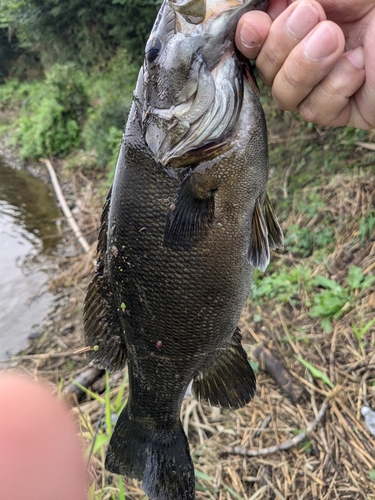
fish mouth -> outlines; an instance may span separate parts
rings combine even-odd
[[[192,151],[200,151],[207,147],[211,150],[211,145],[224,145],[236,121],[242,105],[243,75],[245,67],[234,46],[234,35],[239,18],[246,12],[255,9],[266,9],[269,0],[165,0],[151,35],[146,52],[145,75],[154,75],[145,79],[142,125],[145,141],[156,162],[165,168],[170,162],[177,163]],[[245,76],[254,87],[253,79],[245,72]]]

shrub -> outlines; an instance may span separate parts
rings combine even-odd
[[[73,64],[63,65],[56,64],[46,75],[44,83],[35,83],[30,86],[29,92],[21,110],[20,117],[17,122],[14,142],[20,146],[20,155],[23,159],[28,157],[36,159],[40,156],[64,156],[79,145],[81,140],[81,129],[85,120],[89,101],[85,88],[85,78],[83,73],[75,68]]]

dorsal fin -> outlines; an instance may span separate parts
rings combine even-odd
[[[268,234],[268,230],[260,203],[260,198],[258,198],[255,205],[252,223],[251,237],[247,255],[248,261],[251,265],[265,272],[270,260],[270,251]]]
[[[264,216],[265,220],[268,230],[268,236],[270,247],[272,250],[279,249],[284,249],[284,238],[283,233],[273,209],[271,202],[267,194],[265,199],[264,208]]]
[[[124,335],[116,308],[108,276],[106,252],[107,248],[108,217],[109,213],[111,194],[110,190],[102,210],[101,217],[101,221],[98,238],[96,272],[89,286],[85,300],[83,317],[84,323],[84,332],[86,345],[93,347],[88,355],[94,363],[107,370],[119,370],[125,366],[126,358],[126,347]]]

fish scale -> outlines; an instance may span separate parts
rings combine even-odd
[[[122,369],[127,361],[129,374],[129,398],[112,434],[106,458],[106,468],[110,471],[140,480],[145,493],[153,500],[194,500],[194,471],[187,440],[180,421],[181,404],[187,388],[192,381],[192,394],[200,401],[229,408],[238,408],[250,402],[255,390],[255,378],[242,345],[237,323],[249,293],[254,267],[265,268],[268,262],[270,246],[283,246],[283,237],[266,195],[268,168],[265,121],[248,64],[233,48],[234,26],[243,11],[266,6],[266,2],[253,0],[239,2],[223,0],[216,19],[214,15],[203,21],[202,0],[164,2],[146,48],[146,59],[140,74],[120,151],[113,185],[102,212],[98,246],[96,273],[88,289],[84,311],[85,339],[92,348],[91,359],[108,370]],[[228,79],[218,95],[232,116],[223,121],[218,135],[214,118],[220,104],[216,99],[200,104],[199,82],[206,78],[209,70],[218,86]],[[176,55],[182,58],[181,68],[186,68],[166,91],[169,43],[175,49],[181,43],[185,49]],[[202,38],[213,48],[216,35],[221,42],[226,37],[223,47],[205,53],[205,45],[200,46]],[[181,113],[175,106],[183,96],[188,99],[191,112]],[[188,88],[184,90],[182,74],[187,74]],[[199,65],[194,64],[198,55],[201,59]],[[192,64],[190,73],[186,71],[187,64]],[[168,72],[172,80],[176,72]],[[206,138],[201,145],[198,137]]]

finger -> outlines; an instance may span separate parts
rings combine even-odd
[[[0,437],[1,448],[0,459],[0,470],[1,498],[20,500],[82,500],[87,499],[85,469],[81,447],[77,437],[77,429],[66,408],[55,399],[46,388],[22,376],[11,374],[0,375],[0,400],[1,414]]]
[[[364,52],[362,46],[356,49],[346,53],[342,56],[328,75],[319,83],[302,103],[299,107],[299,111],[306,120],[320,125],[331,126],[340,126],[349,125],[359,127],[363,127],[362,119],[360,120],[356,112],[356,107],[351,104],[350,99],[362,85],[365,79],[364,63],[365,64]]]
[[[253,11],[243,15],[238,24],[235,39],[236,47],[249,59],[254,59],[257,57],[263,43],[267,36],[271,26],[272,22],[271,18],[266,13],[259,11]]]
[[[328,75],[343,53],[345,46],[345,38],[340,28],[335,24],[329,21],[323,21],[300,43],[293,50],[276,76],[273,84],[272,91],[274,99],[278,106],[282,109],[292,111],[296,111],[300,104],[310,93],[315,86]]]
[[[270,16],[272,20],[274,20],[295,0],[270,0],[268,7],[266,11],[269,16]]]
[[[313,0],[302,0],[293,3],[281,14],[276,18],[271,27],[268,36],[263,45],[257,59],[256,65],[259,73],[262,79],[267,85],[271,86],[276,75],[279,71],[288,57],[290,53],[310,32],[318,23],[326,19],[325,14],[319,3]]]

